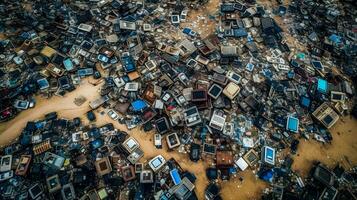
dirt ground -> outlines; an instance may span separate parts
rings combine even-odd
[[[301,175],[306,176],[311,166],[314,161],[320,161],[328,166],[333,167],[338,163],[342,165],[345,169],[349,169],[357,165],[357,120],[351,117],[345,117],[337,123],[331,130],[333,137],[331,144],[321,144],[314,140],[301,140],[299,145],[299,149],[294,159],[293,169],[300,171]]]
[[[0,147],[6,144],[15,140],[28,121],[38,119],[44,117],[45,113],[56,111],[62,116],[70,119],[79,116],[84,115],[89,109],[88,105],[89,101],[94,99],[99,96],[98,90],[100,87],[100,85],[94,86],[88,82],[91,79],[83,80],[79,88],[73,92],[65,95],[65,97],[61,97],[55,96],[50,99],[45,99],[39,96],[36,97],[36,104],[35,108],[23,111],[16,117],[10,121],[0,124]],[[83,105],[78,107],[74,103],[74,99],[81,95],[86,97],[87,101]]]
[[[180,26],[184,28],[184,27],[188,27],[192,29],[198,33],[201,37],[202,38],[204,38],[211,34],[215,32],[216,27],[218,19],[217,16],[218,13],[220,0],[211,0],[204,6],[203,6],[197,10],[190,10],[188,13],[187,19],[185,23],[181,23]]]

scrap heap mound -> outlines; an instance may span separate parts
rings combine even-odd
[[[356,24],[353,20],[356,16],[353,2],[321,1],[292,1],[289,6],[278,5],[273,8],[266,8],[252,1],[221,1],[218,12],[200,16],[196,19],[217,24],[216,29],[203,38],[197,21],[190,23],[189,16],[195,12],[192,8],[204,9],[205,1],[178,1],[170,0],[122,1],[116,0],[84,1],[4,1],[0,5],[0,78],[1,84],[0,121],[9,120],[19,112],[36,106],[33,95],[38,94],[49,98],[54,95],[62,96],[76,89],[87,76],[103,82],[97,100],[90,102],[90,110],[105,109],[114,122],[98,128],[94,123],[88,126],[82,124],[79,118],[71,120],[58,118],[56,113],[50,113],[43,119],[27,123],[17,142],[1,150],[0,186],[2,199],[147,199],[196,199],[194,174],[184,170],[175,160],[157,156],[146,163],[139,162],[145,154],[136,139],[115,128],[117,123],[125,124],[129,130],[139,126],[146,132],[155,131],[155,147],[162,148],[161,139],[166,140],[168,149],[189,153],[189,158],[194,162],[204,159],[213,161],[215,165],[207,170],[207,177],[212,182],[205,191],[205,199],[220,199],[219,188],[214,183],[216,179],[228,180],[248,168],[253,169],[259,178],[272,184],[265,197],[269,199],[296,199],[300,196],[318,198],[332,195],[350,199],[356,194],[355,172],[337,168],[334,173],[322,165],[317,166],[312,177],[305,180],[290,168],[293,162],[291,156],[283,157],[283,152],[290,151],[295,155],[301,137],[327,143],[333,139],[328,129],[335,125],[341,116],[349,114],[352,109],[354,90],[350,77],[356,75]],[[86,115],[90,121],[95,121],[96,115],[92,110]],[[293,46],[299,42],[307,45],[306,49]]]

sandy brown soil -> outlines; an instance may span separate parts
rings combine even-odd
[[[68,118],[73,118],[77,116],[80,116],[87,112],[89,109],[88,103],[99,96],[98,91],[101,85],[94,86],[88,82],[89,78],[85,80],[82,80],[81,86],[75,91],[65,95],[65,97],[61,97],[55,96],[50,99],[44,99],[39,96],[36,97],[36,104],[35,108],[26,110],[20,113],[17,117],[12,120],[5,123],[0,123],[0,147],[16,139],[28,121],[35,120],[44,117],[45,114],[49,112],[56,111],[62,116]],[[87,102],[79,107],[73,103],[74,99],[81,95],[87,98]]]
[[[265,188],[269,185],[268,184],[258,179],[255,175],[251,170],[246,170],[246,171],[238,173],[237,177],[225,182],[221,183],[220,185],[222,189],[221,191],[222,197],[222,198],[226,200],[230,200],[243,199],[241,200],[249,199],[251,200],[256,199],[260,199],[261,194],[264,188]],[[239,177],[243,177],[243,182],[239,181]]]
[[[217,19],[213,19],[218,13],[219,6],[220,4],[220,0],[210,0],[206,5],[201,7],[197,10],[193,10],[188,12],[188,16],[186,22],[179,25],[182,27],[187,27],[191,28],[199,34],[200,34],[201,38],[204,38],[211,34],[215,32],[217,22],[218,18]]]
[[[333,139],[331,144],[321,144],[316,141],[312,140],[301,140],[297,154],[294,159],[293,169],[301,172],[301,175],[306,176],[311,166],[314,161],[320,161],[328,166],[333,167],[339,162],[345,169],[349,169],[352,167],[357,165],[357,120],[350,117],[345,117],[335,126],[330,130],[333,134]]]

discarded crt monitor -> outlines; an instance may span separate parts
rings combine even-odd
[[[14,106],[15,108],[24,110],[28,109],[29,105],[29,102],[27,101],[20,100],[16,100],[14,104]]]
[[[331,128],[339,119],[339,115],[331,108],[327,102],[325,102],[319,106],[312,114],[314,117],[315,118],[327,128]]]
[[[328,82],[326,80],[322,79],[318,79],[317,86],[317,90],[321,93],[326,94],[328,90]]]
[[[153,159],[149,161],[149,165],[154,172],[158,171],[166,162],[166,161],[163,156],[159,155],[153,158]]]
[[[218,148],[214,145],[205,143],[203,145],[203,152],[206,154],[211,155],[215,155],[216,153],[216,148]]]
[[[103,140],[99,138],[100,139],[93,140],[95,141],[90,142],[90,144],[93,149],[97,149],[103,146],[104,145],[104,141]]]
[[[221,197],[219,195],[220,192],[220,188],[214,183],[210,183],[205,190],[205,199],[211,200],[216,199],[221,199]]]
[[[16,169],[15,174],[19,176],[23,176],[27,174],[31,160],[32,160],[32,156],[30,155],[22,155],[20,159],[19,163]]]
[[[130,153],[131,153],[137,149],[140,145],[139,144],[136,140],[135,138],[131,137],[129,137],[129,138],[125,140],[122,144],[125,149]]]
[[[133,111],[138,112],[136,111],[141,111],[147,107],[147,105],[145,101],[138,99],[140,100],[136,100],[131,103],[132,107],[133,107]]]
[[[246,69],[251,72],[254,70],[254,64],[250,63],[249,62],[246,66]]]
[[[181,183],[182,184],[177,185],[177,189],[174,192],[175,199],[189,199],[192,195],[192,191],[195,187],[189,179],[185,178],[184,177]]]
[[[172,24],[179,24],[180,20],[179,15],[173,15],[172,14],[171,19]]]
[[[40,90],[44,90],[48,88],[49,88],[49,83],[46,78],[42,78],[42,79],[37,80],[37,83],[40,89]]]
[[[311,104],[311,99],[309,97],[305,96],[301,96],[300,99],[300,105],[306,108],[309,108]]]
[[[130,154],[127,158],[130,163],[133,164],[134,164],[140,160],[140,158],[142,158],[144,154],[144,153],[139,147],[137,148],[131,153]]]
[[[208,92],[208,96],[209,94],[212,98],[217,99],[222,92],[223,88],[216,84],[213,84],[209,90]]]
[[[338,190],[333,187],[326,187],[322,193],[320,197],[320,199],[332,199],[332,200],[336,199],[337,195],[339,192]]]
[[[124,56],[121,58],[123,66],[123,67],[127,73],[137,70],[136,69],[135,63],[133,59],[130,55],[128,56]]]
[[[35,199],[40,197],[43,193],[43,188],[38,184],[33,185],[29,190],[29,193],[32,199]]]
[[[219,109],[215,110],[214,111],[214,112],[212,116],[211,120],[209,124],[209,126],[217,130],[222,131],[224,127],[225,123],[226,117],[225,113],[221,110],[217,110]]]
[[[136,176],[135,175],[134,167],[131,165],[123,167],[122,166],[121,170],[123,177],[124,181],[127,181],[125,182],[135,179]]]
[[[311,61],[312,66],[316,69],[319,70],[323,70],[324,68],[321,62],[319,61]]]
[[[259,173],[259,178],[265,181],[269,182],[273,182],[274,176],[274,169],[266,169],[264,170],[259,172],[258,175]]]
[[[64,185],[61,190],[61,193],[62,199],[66,199],[67,200],[72,199],[76,199],[75,191],[73,186],[72,183],[67,183],[69,184]]]
[[[46,180],[47,186],[49,190],[50,193],[52,193],[61,189],[61,185],[60,182],[59,177],[56,173],[56,175],[54,175],[50,177],[49,176]]]
[[[150,170],[143,170],[142,172],[141,170],[140,177],[140,183],[153,183],[154,179],[154,175],[152,171]]]
[[[346,96],[346,94],[342,92],[332,91],[331,90],[331,94],[330,98],[332,102],[343,102],[345,100]]]
[[[286,130],[293,132],[298,133],[299,120],[297,118],[289,116],[287,120]]]
[[[164,117],[161,118],[155,121],[157,132],[158,130],[158,133],[162,134],[167,132],[169,129],[169,124],[166,118]]]
[[[177,133],[174,133],[170,134],[166,136],[167,144],[170,150],[171,149],[172,149],[176,147],[180,146],[180,141],[177,135]]]
[[[248,36],[248,34],[245,28],[240,28],[236,29],[233,29],[234,36],[237,37],[244,37]]]
[[[184,115],[185,121],[187,126],[190,127],[198,124],[202,122],[198,110],[196,106],[193,106],[189,108],[184,111]]]
[[[241,156],[239,159],[235,161],[235,165],[238,167],[239,167],[240,170],[243,171],[247,168],[248,168],[249,165],[248,164]]]
[[[236,84],[232,82],[231,82],[224,88],[223,93],[225,95],[230,99],[232,100],[233,99],[237,96],[240,91],[240,87]]]
[[[195,143],[191,143],[190,150],[190,160],[194,162],[197,162],[200,158],[201,151],[201,147],[200,145]]]
[[[316,168],[313,174],[313,177],[320,182],[326,186],[332,186],[334,182],[334,176],[335,176],[333,172],[328,169],[328,168],[321,164],[319,164]]]
[[[65,76],[61,77],[58,79],[59,85],[61,89],[69,89],[71,86],[70,81],[68,77],[69,76]]]
[[[0,163],[0,172],[4,172],[9,171],[11,170],[12,162],[12,155],[7,155],[2,157],[1,156]]]
[[[228,82],[228,80],[226,76],[216,73],[214,73],[212,77],[212,81],[221,85],[226,85]]]
[[[336,44],[336,45],[341,43],[342,42],[342,38],[339,36],[335,34],[333,34],[329,36],[329,40],[333,43]]]
[[[237,84],[239,84],[242,78],[241,76],[233,71],[229,71],[229,73],[228,71],[226,77],[233,82]]]
[[[177,185],[181,183],[181,179],[180,174],[179,174],[177,169],[176,168],[170,171],[170,175],[172,179],[174,184]]]
[[[61,169],[64,163],[65,159],[64,157],[54,154],[50,152],[46,152],[44,157],[42,161],[43,161],[44,164],[55,169]]]
[[[188,28],[184,28],[182,32],[185,34],[186,34],[193,37],[196,36],[197,33],[192,30],[193,29]]]
[[[95,161],[95,167],[98,175],[101,176],[102,176],[111,172],[112,170],[112,168],[109,160],[108,157],[104,157],[99,160]]]
[[[67,71],[72,71],[74,69],[74,65],[70,58],[68,58],[64,60],[63,63],[64,66]]]
[[[272,148],[268,146],[264,146],[262,149],[262,160],[263,162],[271,165],[275,165],[275,161],[276,153],[275,149]]]
[[[209,180],[214,180],[218,178],[218,170],[215,168],[207,168],[206,171],[206,175]]]
[[[202,89],[199,89],[192,91],[192,100],[190,100],[194,102],[201,101],[206,101],[207,99],[207,91]]]
[[[83,69],[79,69],[77,72],[78,76],[82,77],[86,76],[93,75],[94,71],[92,68],[85,68]]]

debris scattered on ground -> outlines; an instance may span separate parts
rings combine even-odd
[[[90,76],[95,80],[90,82],[93,86],[101,85],[97,99],[88,102],[90,110],[85,114],[91,124],[83,124],[80,118],[62,119],[55,112],[49,113],[42,119],[28,122],[17,141],[1,150],[0,187],[2,199],[197,199],[195,191],[195,175],[182,169],[179,161],[159,155],[143,162],[145,153],[136,139],[126,132],[115,128],[114,123],[125,124],[128,130],[140,127],[146,132],[156,132],[153,141],[155,147],[162,148],[164,140],[169,150],[185,154],[193,163],[205,158],[215,161],[206,171],[209,182],[205,192],[205,199],[220,199],[220,187],[214,182],[238,176],[242,185],[245,179],[238,174],[249,168],[255,171],[258,178],[272,184],[264,193],[262,199],[354,199],[356,194],[356,168],[348,169],[338,166],[334,170],[318,163],[312,170],[312,175],[305,179],[291,169],[294,160],[284,153],[296,154],[301,138],[314,139],[322,143],[329,143],[334,139],[329,131],[343,115],[356,114],[355,82],[357,75],[355,4],[351,1],[295,1],[266,8],[256,1],[221,1],[217,11],[210,10],[209,14],[195,14],[195,10],[212,3],[200,0],[194,1],[151,0],[135,1],[102,0],[97,1],[3,1],[0,5],[0,122],[11,120],[20,112],[36,106],[35,95],[49,98],[56,95],[64,98]],[[106,108],[98,114],[110,116],[113,122],[98,127],[95,122],[99,116],[95,109]],[[78,107],[88,101],[83,95],[73,99]]]

